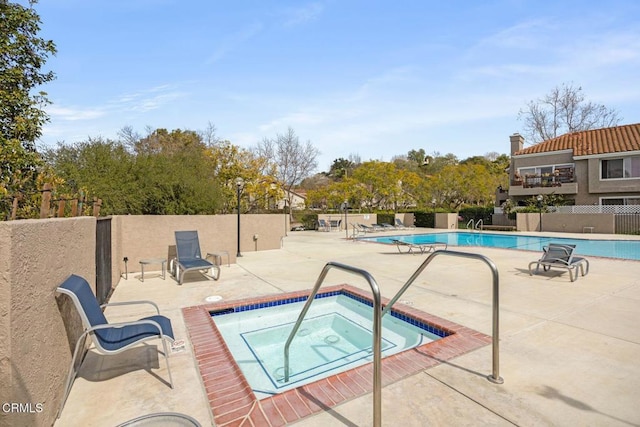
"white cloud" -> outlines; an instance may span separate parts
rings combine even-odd
[[[322,13],[324,9],[324,5],[320,2],[314,2],[295,8],[290,8],[286,9],[281,13],[284,17],[284,21],[283,25],[286,27],[298,26],[317,19]]]
[[[53,118],[68,121],[73,121],[92,120],[104,116],[107,112],[100,108],[65,107],[60,107],[53,105],[47,108],[48,114]]]

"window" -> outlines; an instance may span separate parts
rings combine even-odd
[[[603,205],[640,205],[640,197],[628,197],[624,198],[602,198],[601,203]]]
[[[634,178],[640,178],[640,156],[632,156],[616,159],[607,159],[601,161],[601,179],[611,179]]]

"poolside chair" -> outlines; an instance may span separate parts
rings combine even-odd
[[[84,330],[76,342],[62,401],[58,414],[59,418],[76,375],[75,363],[81,348],[84,344],[87,337],[91,338],[96,351],[104,355],[109,355],[119,353],[143,342],[155,339],[160,339],[163,346],[163,351],[167,366],[170,387],[173,388],[173,383],[168,356],[167,341],[172,344],[175,340],[170,319],[159,314],[158,306],[150,301],[119,302],[100,305],[86,280],[78,275],[70,275],[57,289],[58,293],[69,296],[73,302],[81,318]],[[126,305],[134,304],[148,304],[153,306],[157,314],[136,321],[109,323],[103,313],[102,308],[107,306]]]
[[[403,225],[405,224],[398,218],[395,218],[395,224],[397,228],[405,229],[406,228],[414,228],[416,227],[412,225],[410,226]]]
[[[374,227],[359,223],[358,222],[357,226],[366,233],[369,233],[377,231]]]
[[[329,232],[330,230],[330,226],[325,219],[318,219],[318,231],[324,231]]]
[[[381,223],[383,224],[379,224],[384,228],[382,229],[389,230],[393,230],[397,229],[396,227],[388,223]]]
[[[175,231],[176,247],[176,259],[170,263],[170,270],[174,275],[177,280],[179,285],[182,285],[184,274],[190,271],[198,271],[202,272],[210,270],[211,272],[210,277],[217,281],[220,275],[220,267],[216,264],[202,258],[200,248],[199,240],[197,231]]]
[[[421,244],[411,243],[396,239],[392,239],[391,242],[396,244],[397,248],[400,253],[403,253],[402,248],[406,248],[408,253],[417,253],[413,250],[419,250],[421,254],[434,251],[439,248],[445,251],[448,247],[447,243],[441,242],[436,242]]]
[[[578,270],[583,277],[589,272],[589,262],[586,258],[573,256],[575,245],[551,243],[543,248],[543,255],[539,260],[529,263],[529,274],[533,275],[532,267],[536,264],[536,272],[537,274],[541,265],[544,271],[548,271],[552,268],[559,268],[568,270],[571,282],[575,281],[578,277]]]

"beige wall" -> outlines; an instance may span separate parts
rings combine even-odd
[[[435,218],[435,228],[440,229],[454,229],[454,230],[458,228],[458,213],[436,213]]]
[[[85,277],[95,290],[96,218],[91,217],[0,222],[0,405],[7,403],[21,404],[26,413],[6,413],[0,409],[0,426],[16,426],[53,425],[59,405],[75,342],[81,331],[81,321],[68,297],[57,295],[54,289],[72,273]],[[219,215],[215,216],[116,216],[112,218],[112,278],[115,286],[124,270],[123,256],[128,256],[130,271],[139,271],[139,258],[166,257],[169,245],[175,245],[174,230],[198,230],[202,252],[225,250],[230,254],[231,262],[235,262],[236,253],[237,215]],[[285,230],[285,215],[241,215],[241,252],[280,248]]]
[[[0,222],[0,344],[0,404],[11,403],[21,404],[29,412],[15,413],[0,411],[0,426],[15,426],[51,425],[54,421],[71,357],[72,348],[78,335],[77,318],[72,307],[65,297],[56,298],[55,288],[72,272],[84,276],[93,286],[95,282],[95,217],[80,217],[63,219],[28,220]],[[67,336],[67,326],[72,342]]]
[[[205,215],[183,216],[176,215],[156,216],[136,216],[113,216],[112,228],[113,244],[112,250],[113,274],[116,281],[125,271],[123,258],[128,257],[128,272],[140,272],[140,260],[146,258],[167,258],[169,247],[175,245],[175,231],[197,230],[203,257],[208,252],[224,250],[229,252],[231,263],[235,262],[237,250],[237,215]],[[285,229],[285,215],[266,214],[262,215],[254,215],[242,214],[240,223],[241,243],[241,253],[281,248]],[[287,219],[286,228],[290,225]]]
[[[581,233],[585,231],[583,227],[593,227],[593,233],[600,233],[615,234],[615,215],[611,214],[587,214],[555,213],[542,213],[542,231]],[[517,213],[517,231],[540,231],[540,213]]]

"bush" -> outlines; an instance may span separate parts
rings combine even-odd
[[[482,207],[474,206],[472,207],[467,207],[460,209],[459,214],[462,218],[461,222],[465,224],[469,222],[472,218],[475,224],[481,219],[485,225],[492,225],[492,215],[494,211],[494,207]]]
[[[377,224],[381,225],[386,223],[387,224],[395,224],[395,214],[393,213],[387,213],[379,212],[381,213],[377,213]]]
[[[435,228],[435,214],[433,210],[428,211],[414,211],[415,221],[414,225],[417,227]]]
[[[313,212],[305,212],[293,211],[293,218],[294,222],[298,222],[302,223],[306,230],[311,230],[315,229],[318,221],[318,214]]]

